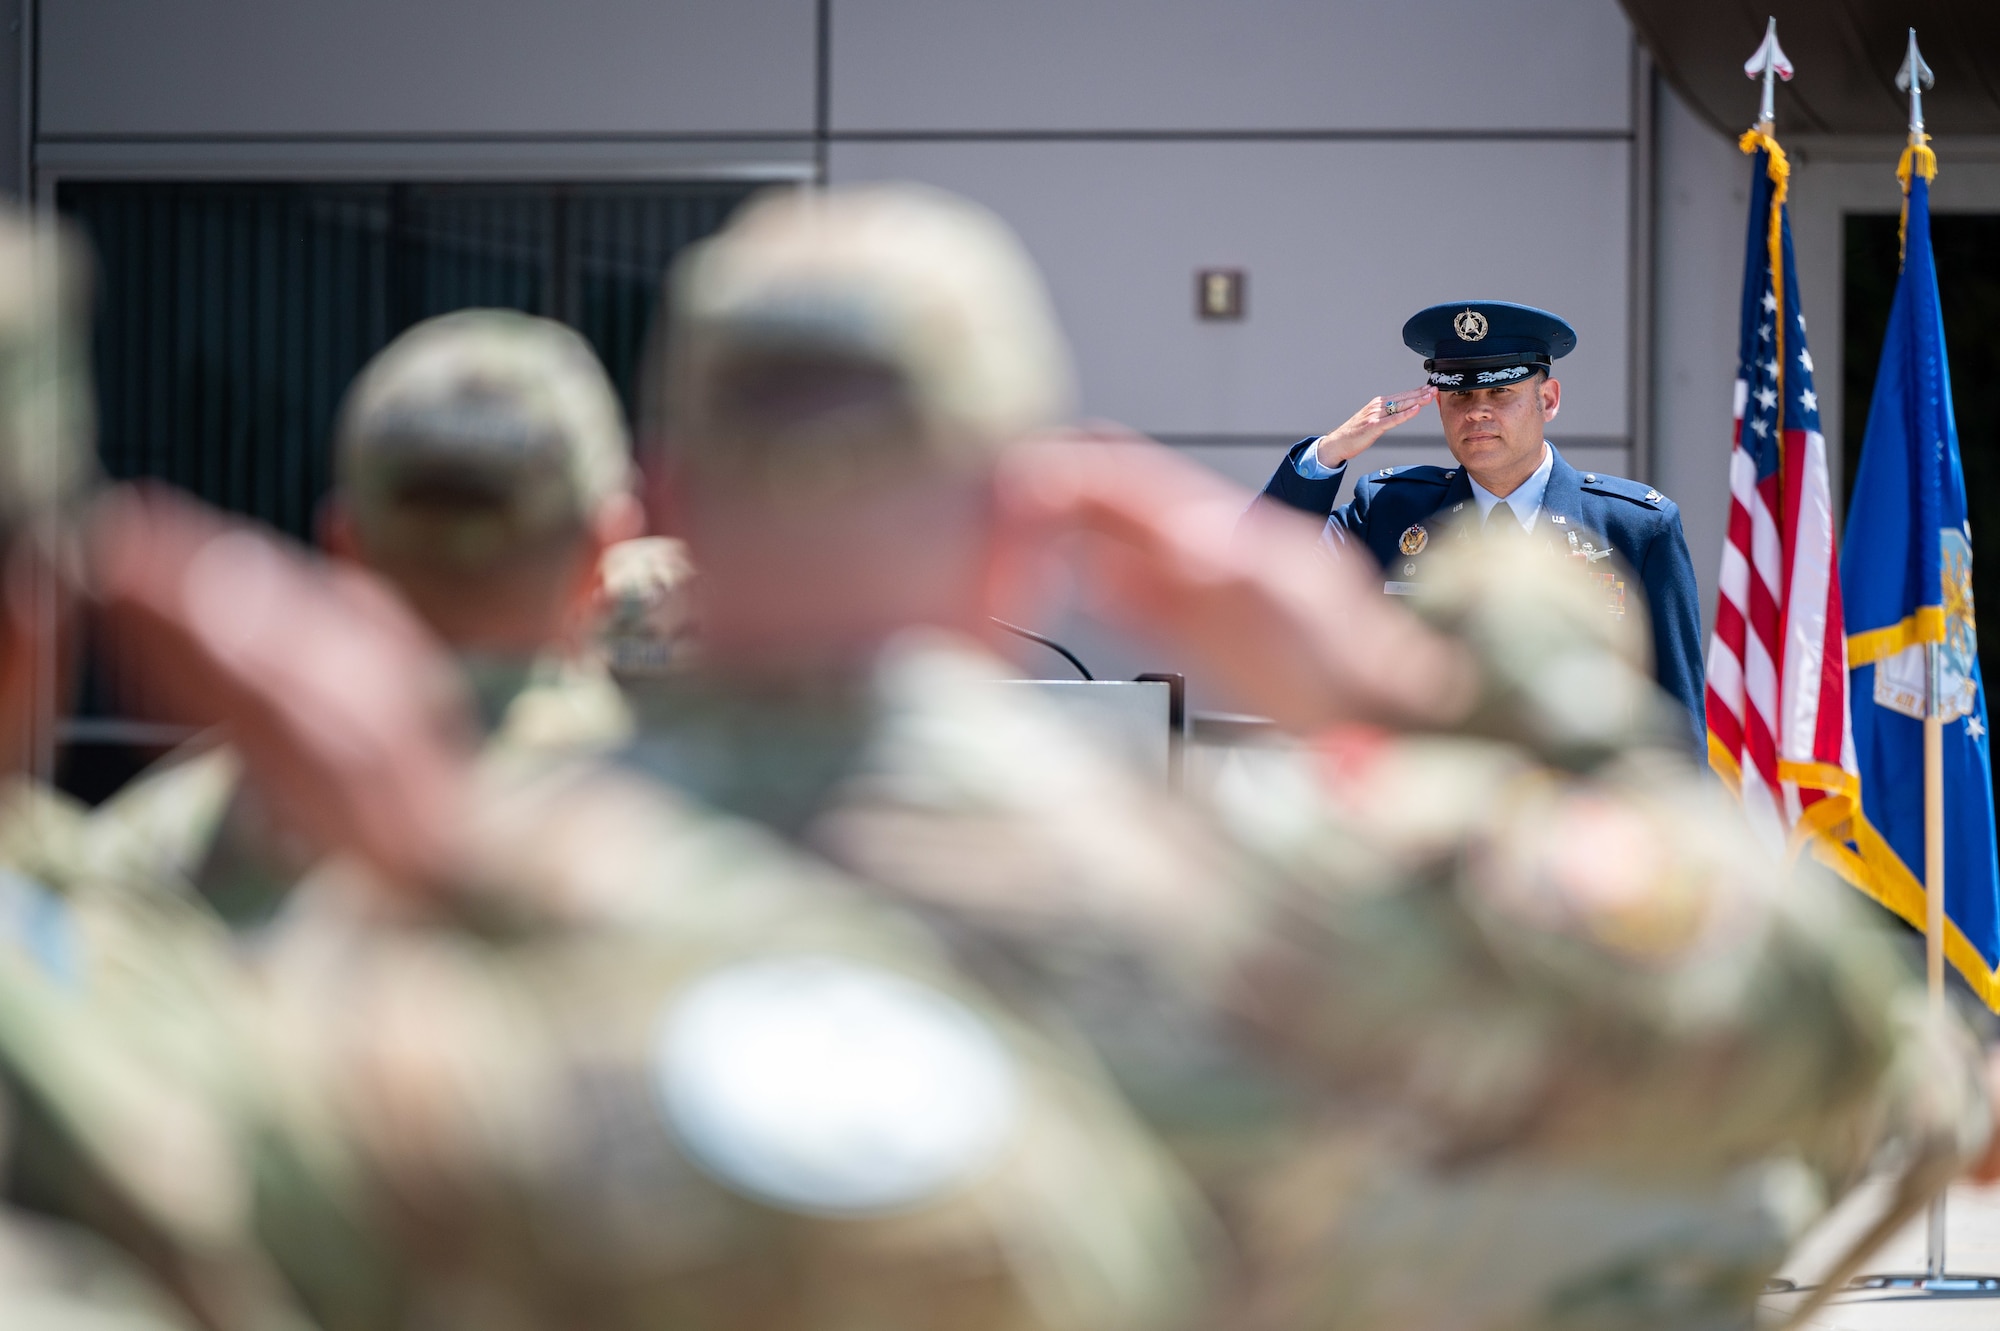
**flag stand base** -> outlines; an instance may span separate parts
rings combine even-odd
[[[1849,1282],[1848,1288],[1856,1290],[1910,1290],[1946,1294],[2000,1294],[2000,1276],[1941,1273],[1936,1275],[1914,1274],[1886,1274],[1857,1277]]]
[[[1948,1295],[2000,1295],[2000,1276],[1949,1273],[1946,1268],[1947,1226],[1946,1195],[1940,1191],[1928,1206],[1926,1269],[1922,1274],[1884,1274],[1856,1277],[1846,1287],[1851,1290],[1906,1290]],[[1933,1000],[1942,996],[1933,971]]]

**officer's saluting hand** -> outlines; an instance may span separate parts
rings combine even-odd
[[[1389,431],[1416,417],[1423,407],[1437,399],[1437,390],[1427,385],[1417,390],[1373,398],[1338,428],[1314,440],[1308,454],[1328,473],[1367,449]]]
[[[1699,594],[1676,506],[1655,488],[1623,478],[1576,471],[1545,438],[1545,428],[1561,409],[1562,389],[1551,364],[1574,348],[1577,336],[1565,320],[1545,311],[1507,302],[1478,301],[1429,307],[1411,318],[1402,329],[1406,345],[1425,357],[1426,386],[1420,390],[1375,398],[1335,431],[1296,443],[1265,488],[1265,497],[1328,519],[1327,536],[1336,547],[1365,546],[1384,570],[1387,594],[1411,593],[1422,578],[1426,554],[1442,539],[1468,539],[1483,529],[1524,532],[1577,564],[1602,585],[1608,613],[1623,616],[1639,606],[1650,610],[1658,681],[1687,708],[1689,741],[1698,757],[1703,746]],[[1434,400],[1456,466],[1383,467],[1358,480],[1349,503],[1335,507],[1349,461]]]

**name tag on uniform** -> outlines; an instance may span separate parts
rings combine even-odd
[[[1400,581],[1390,580],[1384,582],[1383,589],[1386,594],[1395,595],[1416,595],[1420,587],[1418,583],[1411,581]]]

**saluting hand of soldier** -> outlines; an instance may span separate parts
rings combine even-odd
[[[1418,415],[1423,407],[1436,399],[1436,389],[1427,385],[1421,389],[1373,398],[1343,424],[1316,440],[1314,452],[1321,464],[1329,468],[1337,466],[1369,448],[1386,433]]]
[[[133,669],[150,713],[197,725],[225,724],[276,814],[318,851],[357,853],[398,884],[433,885],[448,878],[457,862],[461,807],[470,768],[472,728],[461,688],[440,648],[393,595],[358,570],[326,566],[275,538],[160,487],[125,487],[98,501],[89,528],[93,586],[101,623]]]

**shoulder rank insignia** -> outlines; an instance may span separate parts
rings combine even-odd
[[[1390,477],[1394,472],[1394,467],[1384,467],[1375,474],[1379,477]]]
[[[1655,489],[1649,488],[1643,497],[1648,503],[1660,503],[1665,497]]]
[[[1421,553],[1427,546],[1429,537],[1426,528],[1421,524],[1413,524],[1400,535],[1398,548],[1405,556],[1414,556]]]

